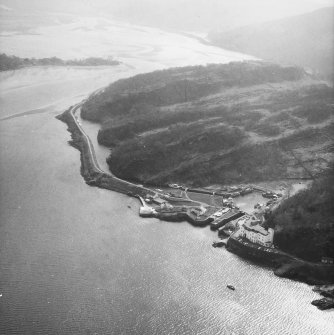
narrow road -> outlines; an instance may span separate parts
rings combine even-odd
[[[78,121],[75,115],[75,114],[82,106],[85,101],[86,100],[84,100],[71,108],[70,113],[78,128],[86,139],[94,168],[100,173],[109,175],[114,179],[131,186],[139,187],[149,193],[155,192],[153,193],[160,195],[163,195],[159,193],[147,188],[132,183],[124,180],[117,177],[109,171],[105,171],[101,169],[96,158],[94,147],[89,137],[85,132],[81,125]]]
[[[96,157],[92,142],[79,123],[76,117],[75,116],[75,112],[79,109],[80,109],[83,103],[84,102],[82,102],[71,108],[70,113],[77,126],[80,130],[82,134],[86,139],[88,144],[89,151],[92,158],[92,161],[95,169],[102,173],[106,173],[108,174],[110,173],[103,171],[99,166]]]
[[[100,173],[109,175],[110,177],[114,179],[130,186],[140,187],[141,189],[146,191],[149,193],[154,193],[154,196],[164,196],[166,195],[162,192],[157,192],[151,189],[146,188],[132,183],[124,180],[117,177],[109,171],[103,171],[99,165],[97,161],[93,144],[91,140],[82,127],[75,115],[82,106],[86,100],[83,100],[83,101],[73,106],[70,111],[70,114],[75,122],[78,128],[86,139],[88,146],[90,155],[92,159],[92,163],[95,169]],[[183,200],[188,200],[201,206],[207,206],[208,204],[190,199],[186,191],[184,192],[186,199]],[[98,90],[98,91],[93,94],[95,94],[102,90]]]

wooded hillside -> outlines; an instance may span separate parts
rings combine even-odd
[[[109,167],[117,176],[142,183],[163,184],[178,182],[193,185],[226,184],[238,182],[249,182],[290,177],[308,177],[319,174],[326,168],[333,157],[330,134],[333,130],[333,90],[325,83],[308,76],[302,69],[294,67],[282,67],[271,63],[254,62],[179,68],[145,74],[113,83],[100,94],[92,96],[82,107],[82,117],[102,124],[98,137],[99,142],[113,149],[108,160]]]

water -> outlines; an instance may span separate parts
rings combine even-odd
[[[262,197],[262,194],[259,192],[254,192],[256,191],[252,192],[252,193],[237,197],[234,200],[235,204],[243,211],[247,213],[252,213],[254,210],[254,205],[260,203],[262,204],[267,202],[268,200]]]
[[[301,182],[293,184],[292,185],[290,193],[290,197],[291,196],[295,194],[306,189],[307,189],[307,187],[311,184],[308,182]]]
[[[135,200],[116,193],[87,186],[80,175],[79,152],[66,144],[70,137],[65,125],[54,118],[64,108],[80,100],[87,94],[117,77],[117,69],[59,69],[41,68],[17,71],[1,78],[1,118],[12,114],[18,117],[0,121],[0,197],[1,201],[0,226],[0,334],[211,334],[332,334],[334,315],[330,312],[321,312],[309,303],[317,296],[308,285],[275,277],[270,270],[256,266],[223,249],[214,249],[210,245],[217,235],[206,228],[195,228],[186,223],[168,223],[153,219],[138,218],[139,203]],[[157,47],[152,68],[159,66],[166,60]],[[236,291],[226,290],[226,284],[235,285]],[[134,71],[140,71],[135,60],[132,64]],[[174,50],[179,48],[179,39],[175,38]],[[145,64],[148,71],[149,58]],[[170,35],[171,44],[175,35]]]

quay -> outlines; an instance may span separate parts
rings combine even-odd
[[[259,261],[262,263],[272,266],[276,266],[294,260],[298,260],[298,259],[284,252],[274,248],[268,247],[253,243],[240,237],[235,237],[232,235],[227,242],[226,248],[227,250],[245,258],[252,259]]]
[[[139,215],[142,217],[153,217],[157,216],[157,214],[156,210],[152,207],[148,206],[142,197],[138,195],[138,197],[142,205],[139,210]]]
[[[234,209],[230,209],[228,212],[223,214],[218,218],[212,222],[211,222],[210,226],[211,230],[216,230],[220,228],[226,224],[231,221],[239,218],[244,215],[244,212]]]

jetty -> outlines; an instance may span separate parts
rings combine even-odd
[[[210,226],[211,230],[216,230],[222,227],[226,224],[231,221],[239,218],[244,215],[244,212],[234,209],[230,209],[229,211],[223,214],[218,218],[212,222],[211,222]]]
[[[157,214],[156,210],[152,207],[148,206],[144,200],[141,196],[138,196],[139,199],[142,205],[139,210],[139,215],[142,217],[155,217]]]

